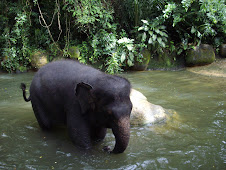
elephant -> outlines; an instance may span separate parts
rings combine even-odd
[[[130,100],[130,95],[131,85],[128,80],[119,76],[107,74],[90,66],[85,65],[73,60],[62,60],[51,62],[40,68],[35,74],[30,86],[30,96],[26,98],[26,85],[21,82],[21,88],[23,92],[23,97],[26,102],[31,101],[32,107],[36,118],[41,129],[46,130],[50,130],[53,126],[60,125],[66,126],[70,138],[74,144],[80,148],[88,149],[92,148],[93,142],[98,142],[103,140],[106,135],[107,128],[111,128],[115,138],[115,145],[113,151],[108,147],[104,147],[107,152],[114,153],[120,153],[124,152],[128,145],[130,136],[130,116],[132,108],[132,104]]]

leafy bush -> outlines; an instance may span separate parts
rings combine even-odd
[[[29,26],[28,17],[26,13],[27,12],[22,12],[20,10],[15,18],[15,22],[16,21],[11,31],[7,28],[5,28],[3,35],[5,42],[6,42],[4,47],[3,50],[2,54],[4,58],[3,62],[1,62],[2,68],[9,72],[10,72],[18,70],[22,71],[26,70],[26,68],[30,62],[30,48],[29,41],[28,36],[29,38],[29,31],[28,33]]]
[[[151,24],[146,20],[142,20],[143,24],[143,26],[139,27],[138,30],[139,31],[141,32],[142,30],[142,36],[141,41],[144,43],[149,45],[152,50],[158,50],[158,52],[162,52],[162,49],[165,48],[166,48],[166,43],[167,45],[168,39],[167,41],[168,35],[166,29],[167,28],[163,25],[159,25],[159,23],[158,22],[154,22]]]
[[[17,1],[11,0],[2,0],[0,3],[0,33],[0,56],[1,66],[6,70],[10,72],[17,70],[23,70],[30,66],[30,53],[31,49],[42,49],[50,52],[52,59],[61,55],[66,58],[70,55],[68,51],[70,46],[79,46],[81,51],[79,60],[84,63],[103,63],[102,66],[108,72],[113,73],[118,72],[133,65],[137,61],[142,62],[142,57],[141,52],[144,48],[148,48],[156,56],[168,51],[180,54],[190,48],[201,43],[208,43],[218,47],[225,42],[226,36],[226,9],[225,0],[200,0],[196,1],[192,0],[183,0],[179,1],[173,0],[169,1],[163,0],[129,0],[125,1],[117,0],[63,0],[65,1],[37,0]]]
[[[221,41],[222,44],[225,40],[226,31],[226,9],[225,0],[215,0],[211,1],[201,0],[197,1],[189,0],[183,0],[180,2],[176,1],[172,1],[168,2],[163,11],[163,15],[159,17],[163,17],[165,23],[168,23],[168,27],[171,27],[172,30],[170,34],[173,38],[173,31],[177,33],[176,35],[181,38],[173,40],[177,43],[182,43],[185,50],[190,45],[198,45],[201,43],[206,43],[213,44],[213,42]]]
[[[123,71],[123,67],[130,66],[128,67],[133,66],[133,65],[135,61],[135,55],[139,61],[140,61],[142,57],[140,53],[139,52],[139,44],[134,44],[134,40],[126,37],[122,37],[118,39],[116,34],[112,33],[109,33],[104,30],[101,30],[94,36],[92,41],[90,42],[91,46],[91,48],[87,42],[83,42],[83,45],[80,47],[81,51],[81,56],[78,60],[84,63],[91,62],[91,63],[102,62],[101,68],[105,68],[106,67],[107,72],[112,74],[117,73]],[[89,56],[91,57],[86,57]]]
[[[124,66],[132,66],[134,62],[134,55],[138,54],[134,43],[131,39],[124,37],[124,38],[119,34],[123,34],[121,32],[117,33],[117,25],[114,21],[113,13],[113,9],[110,4],[104,1],[98,0],[91,1],[91,0],[78,1],[66,0],[64,5],[64,9],[72,15],[75,25],[78,26],[80,32],[86,34],[88,39],[82,42],[82,45],[80,45],[81,55],[78,60],[84,63],[92,62],[93,63],[102,62],[101,68],[106,68],[106,71],[112,74],[122,71]]]

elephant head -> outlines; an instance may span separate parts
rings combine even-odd
[[[82,114],[88,117],[91,123],[105,128],[111,128],[113,133],[115,137],[115,148],[110,152],[117,153],[122,153],[127,147],[129,142],[130,134],[130,116],[132,108],[132,104],[129,97],[130,93],[130,85],[127,80],[127,85],[115,88],[107,89],[103,89],[105,88],[99,86],[94,88],[90,85],[85,83],[81,83],[77,84],[75,91],[77,97],[80,105]]]

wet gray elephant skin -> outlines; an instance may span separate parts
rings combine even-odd
[[[118,76],[113,75],[109,75],[98,70],[71,60],[63,60],[50,63],[41,68],[35,75],[30,86],[30,96],[26,98],[26,87],[24,83],[21,83],[21,87],[23,91],[24,100],[28,102],[31,101],[33,110],[39,124],[43,130],[50,130],[53,125],[65,124],[67,127],[69,135],[75,145],[81,148],[88,149],[92,147],[92,143],[100,141],[105,138],[107,128],[111,128],[115,138],[115,146],[111,153],[120,153],[124,152],[128,145],[130,136],[130,117],[132,106],[130,99],[130,92],[131,86],[128,80]]]

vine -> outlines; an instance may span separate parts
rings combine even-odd
[[[60,9],[59,0],[56,0],[55,2],[56,8],[55,6],[55,11],[53,15],[51,23],[48,25],[45,19],[44,18],[44,17],[39,4],[38,1],[39,0],[36,0],[35,3],[35,5],[36,3],[39,11],[40,16],[39,17],[39,21],[41,25],[42,26],[47,29],[47,30],[52,41],[56,48],[58,48],[59,51],[61,49],[58,46],[56,42],[58,42],[62,32],[60,20]],[[51,27],[56,14],[57,14],[58,28],[60,32],[58,36],[58,37],[57,41],[55,41],[50,30],[50,26]],[[42,24],[41,20],[43,21],[44,25]]]

